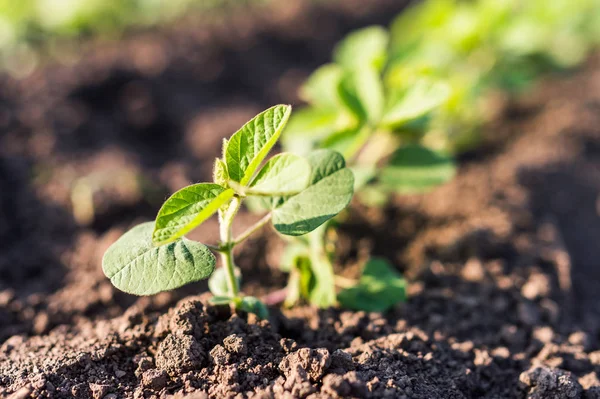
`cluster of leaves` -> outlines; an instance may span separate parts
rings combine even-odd
[[[256,298],[242,295],[239,290],[241,275],[234,262],[233,248],[264,225],[270,222],[280,234],[291,236],[304,235],[316,229],[347,206],[353,194],[354,177],[340,154],[330,150],[316,150],[304,157],[289,153],[281,153],[262,163],[278,140],[291,112],[291,106],[278,105],[262,112],[247,123],[228,140],[224,140],[222,157],[215,160],[213,183],[199,183],[181,189],[167,199],[159,211],[156,220],[136,226],[125,234],[106,251],[103,260],[104,273],[116,287],[123,291],[138,295],[149,295],[176,288],[188,283],[211,277],[209,286],[214,295],[213,302],[218,304],[229,303],[239,308],[256,313],[263,318],[266,314],[266,307]],[[232,223],[244,200],[253,197],[261,198],[268,208],[268,213],[254,226],[234,239],[232,235]],[[210,247],[183,237],[217,212],[219,216],[220,240],[219,245]],[[211,249],[221,254],[222,267],[214,273],[216,261]]]
[[[594,47],[600,44],[600,3],[596,0],[502,0],[481,0],[471,1],[449,0],[428,0],[417,4],[398,16],[391,26],[390,60],[386,80],[390,85],[412,87],[415,78],[424,74],[446,82],[450,90],[448,98],[432,115],[422,142],[451,151],[462,151],[477,144],[480,136],[479,129],[488,114],[486,99],[489,91],[498,90],[510,94],[523,92],[544,73],[574,67],[580,64]]]
[[[480,128],[485,120],[485,97],[493,88],[511,92],[525,88],[544,71],[575,66],[600,42],[600,3],[596,0],[560,0],[549,2],[545,0],[480,0],[472,1],[450,0],[428,0],[418,3],[400,15],[388,30],[377,25],[353,32],[338,44],[333,53],[332,62],[317,69],[302,86],[300,95],[309,105],[294,114],[283,140],[285,149],[299,153],[310,152],[314,148],[329,148],[343,153],[356,177],[355,189],[359,199],[371,205],[383,204],[392,192],[403,194],[424,192],[451,179],[456,172],[451,153],[470,148],[478,142]],[[384,310],[403,297],[403,289],[384,290],[386,295],[370,295],[374,290],[364,288],[374,261],[367,262],[360,284],[335,295],[336,282],[327,243],[327,229],[334,226],[330,223],[290,245],[282,266],[290,274],[287,303],[291,305],[302,298],[318,306],[327,307],[339,302],[343,306],[368,310],[385,296],[389,300],[379,308]],[[390,288],[404,284],[388,265],[388,280]],[[377,259],[378,268],[383,269],[386,262]]]
[[[167,1],[125,0],[0,0],[0,64],[17,75],[26,73],[21,69],[31,69],[37,58],[36,49],[42,48],[55,51],[53,44],[58,39],[79,37],[83,35],[97,35],[114,37],[127,28],[133,26],[146,26],[167,23],[191,10],[219,12],[244,4],[263,2],[267,0],[171,0]]]

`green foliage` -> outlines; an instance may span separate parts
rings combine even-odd
[[[415,135],[409,124],[435,112],[449,97],[450,89],[447,84],[430,76],[423,76],[410,85],[394,85],[386,77],[389,35],[383,27],[368,27],[349,34],[335,49],[333,58],[335,63],[321,67],[308,80],[301,90],[302,96],[311,104],[293,117],[284,137],[284,146],[290,150],[307,152],[316,147],[326,147],[342,152],[352,165],[363,170],[371,168],[373,175],[360,183],[359,187],[377,181],[379,169],[374,168],[374,164],[384,160],[404,141],[409,144]],[[386,135],[392,143],[378,146],[370,145],[375,135]]]
[[[200,183],[183,188],[178,191],[165,201],[158,213],[154,231],[152,237],[155,244],[160,245],[173,241],[183,236],[201,224],[218,211],[221,207],[232,199],[234,195],[234,191],[212,183]]]
[[[409,194],[425,192],[449,180],[455,175],[456,171],[455,165],[451,157],[440,154],[418,145],[410,145],[397,150],[392,156],[386,167],[382,169],[380,179],[382,185],[394,191]]]
[[[266,156],[278,140],[285,125],[291,113],[291,107],[279,105],[264,111],[249,121],[226,142],[224,146],[224,162],[226,163],[229,179],[242,185],[247,185]]]
[[[103,259],[103,270],[117,288],[132,294],[147,295],[176,288],[187,283],[210,277],[209,287],[214,296],[211,303],[232,305],[241,310],[254,313],[263,318],[268,317],[268,309],[256,298],[240,294],[241,273],[234,263],[233,248],[272,219],[276,230],[289,235],[302,235],[317,228],[346,207],[352,197],[354,182],[352,172],[346,168],[342,155],[329,150],[314,151],[306,158],[293,154],[283,153],[273,157],[261,165],[279,137],[291,113],[291,106],[277,105],[254,117],[229,139],[224,141],[223,158],[216,160],[213,174],[214,182],[193,184],[178,191],[165,201],[158,214],[155,222],[144,223],[127,232],[107,250]],[[234,219],[244,199],[259,198],[270,207],[268,215],[237,238],[232,237],[231,228]],[[223,266],[213,273],[216,258],[205,245],[183,237],[218,212],[220,225],[220,244],[211,248],[220,253]]]
[[[341,305],[349,309],[376,312],[383,312],[389,309],[399,302],[404,301],[405,297],[406,283],[399,273],[394,270],[392,266],[385,259],[377,258],[371,258],[366,264],[359,282],[354,286],[343,290],[338,294],[338,299]]]
[[[344,159],[340,154],[330,150],[316,150],[307,157],[312,169],[308,186],[298,194],[281,200],[279,204],[273,209],[273,226],[282,234],[294,236],[307,234],[337,214],[348,205],[353,194],[354,180],[352,172],[346,168]]]
[[[188,283],[207,278],[213,272],[216,260],[214,256],[207,247],[200,243],[183,238],[175,242],[157,247],[152,244],[152,232],[154,228],[154,223],[148,222],[135,227],[125,234],[107,250],[103,258],[103,270],[105,274],[117,288],[125,292],[137,295],[150,295],[163,291],[172,290]]]
[[[524,2],[520,0],[427,0],[417,3],[399,16],[388,30],[378,26],[369,27],[352,32],[335,47],[331,62],[316,70],[301,88],[300,96],[308,105],[293,116],[283,138],[284,149],[307,155],[317,148],[326,148],[342,153],[354,175],[354,188],[360,201],[372,206],[382,206],[391,193],[422,193],[450,180],[457,173],[452,154],[472,148],[479,140],[479,129],[487,119],[486,96],[490,91],[500,89],[512,93],[528,87],[541,73],[578,65],[600,40],[600,3],[596,0],[533,0]],[[335,279],[325,239],[325,226],[294,243],[294,260],[284,262],[290,274],[287,304],[303,299],[319,306],[330,306],[336,301],[329,296]],[[404,296],[403,284],[393,272],[385,273],[385,262],[378,260],[367,263],[363,277],[355,287],[344,290],[337,299],[342,305],[354,309],[383,310]],[[395,291],[382,282],[386,279],[397,286]]]

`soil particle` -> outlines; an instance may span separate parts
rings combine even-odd
[[[327,349],[316,349],[302,348],[295,352],[286,356],[279,365],[279,369],[283,372],[285,376],[289,379],[291,374],[300,375],[308,375],[313,382],[318,381],[322,378],[326,370],[331,364],[331,357]]]
[[[560,369],[551,369],[543,367],[537,367],[522,373],[519,378],[520,383],[525,390],[528,398],[535,399],[551,399],[574,398],[582,398],[583,389],[580,384],[570,373]]]

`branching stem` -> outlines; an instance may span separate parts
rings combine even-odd
[[[265,225],[270,222],[273,214],[269,213],[266,215],[253,225],[233,240],[233,246],[237,245],[245,240],[254,233],[260,229]]]

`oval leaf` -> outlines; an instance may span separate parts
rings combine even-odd
[[[247,193],[253,195],[277,196],[294,194],[303,190],[308,184],[311,172],[311,167],[306,159],[298,155],[287,153],[282,153],[271,158],[261,169],[252,183]]]
[[[224,159],[230,179],[243,185],[249,184],[254,174],[268,153],[277,141],[291,113],[291,106],[287,105],[277,105],[262,112],[248,122],[231,137],[229,141],[225,143],[224,154]]]
[[[199,183],[183,188],[172,195],[163,205],[159,211],[156,221],[155,229],[152,235],[153,242],[158,245],[170,242],[183,236],[198,226],[215,213],[223,205],[230,201],[234,194],[233,189],[226,189],[217,184],[209,183]]]
[[[373,258],[368,261],[364,268],[363,273],[357,285],[353,287],[342,290],[338,295],[338,300],[343,307],[354,310],[361,310],[373,312],[383,312],[394,306],[395,304],[405,300],[406,282],[402,277],[386,260],[378,258]]]
[[[383,126],[394,128],[399,126],[411,120],[419,118],[430,112],[447,100],[450,94],[450,88],[446,83],[429,81],[425,79],[420,79],[404,93],[395,93],[396,98],[392,100],[390,107],[384,115],[381,122]]]
[[[335,109],[339,107],[339,100],[337,88],[342,79],[343,71],[339,65],[331,64],[327,64],[320,67],[311,74],[300,90],[300,97],[307,102],[322,108],[328,108]]]
[[[417,193],[424,192],[448,181],[456,174],[456,168],[453,159],[447,155],[440,154],[418,145],[408,145],[396,151],[387,166],[381,171],[380,180],[382,184],[399,193]]]
[[[334,51],[334,61],[338,64],[346,68],[354,68],[365,65],[377,68],[379,71],[383,66],[386,60],[388,41],[389,43],[389,35],[386,29],[380,26],[373,26],[357,30],[347,35],[337,46]]]
[[[309,186],[301,192],[285,200],[273,210],[273,225],[282,234],[295,236],[305,234],[315,229],[345,208],[349,203],[353,194],[354,177],[351,171],[345,167],[345,160],[339,153],[329,150],[318,150],[309,155],[308,160],[312,168]]]
[[[172,290],[188,283],[207,278],[213,272],[216,261],[214,256],[207,247],[200,243],[183,238],[163,246],[154,246],[152,240],[153,222],[148,222],[137,226],[126,233],[110,246],[104,255],[102,265],[105,274],[116,288],[128,293],[138,295],[150,295],[163,291]]]
[[[269,315],[268,309],[260,300],[255,297],[251,296],[244,296],[241,300],[238,306],[243,311],[256,314],[260,319],[268,319]]]

